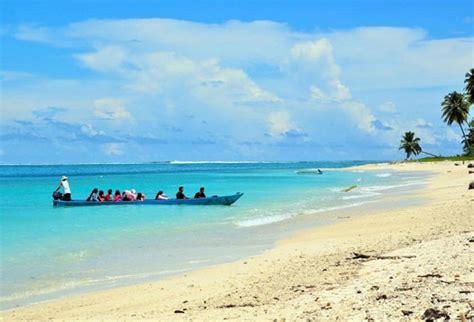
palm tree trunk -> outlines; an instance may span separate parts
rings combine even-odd
[[[425,151],[422,151],[420,152],[434,157],[439,158],[440,156],[435,155]]]
[[[460,127],[462,134],[467,146],[468,150],[468,154],[470,155],[471,153],[471,149],[469,141],[468,141],[463,128],[461,123],[458,123]]]

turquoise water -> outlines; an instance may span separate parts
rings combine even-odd
[[[307,163],[175,163],[111,165],[0,166],[1,273],[0,308],[4,309],[70,294],[157,279],[211,264],[231,261],[250,255],[257,254],[271,247],[275,241],[296,230],[307,227],[308,223],[296,220],[302,216],[310,217],[312,226],[332,222],[328,211],[370,204],[391,191],[420,185],[422,176],[411,173],[344,172],[336,168],[359,164],[363,162]],[[53,208],[50,196],[63,174],[69,177],[73,199],[85,199],[92,188],[121,190],[134,188],[152,198],[158,190],[164,190],[169,196],[174,195],[178,186],[183,185],[188,196],[192,196],[201,186],[205,186],[208,195],[227,195],[240,191],[246,194],[233,206],[144,206]],[[323,175],[299,174],[300,169],[329,168]],[[360,187],[349,193],[341,193],[341,189],[355,184]]]

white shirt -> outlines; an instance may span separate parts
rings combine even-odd
[[[71,192],[68,181],[66,180],[62,181],[61,180],[62,187],[63,185],[64,193],[65,194],[71,194]]]

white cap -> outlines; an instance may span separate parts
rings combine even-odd
[[[66,176],[62,176],[61,179],[62,180],[67,180],[67,177]]]

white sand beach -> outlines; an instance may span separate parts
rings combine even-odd
[[[306,230],[278,243],[277,247],[258,256],[189,273],[162,281],[80,295],[3,312],[0,316],[4,321],[25,320],[105,320],[109,321],[140,320],[306,320],[412,320],[437,317],[466,320],[474,319],[474,274],[473,270],[474,226],[474,190],[466,189],[474,177],[461,162],[420,163],[406,163],[360,166],[358,170],[380,170],[431,171],[435,174],[427,187],[415,192],[428,201],[422,205],[404,208],[369,212],[361,216],[350,216],[351,209],[344,212],[346,218],[332,225]]]

